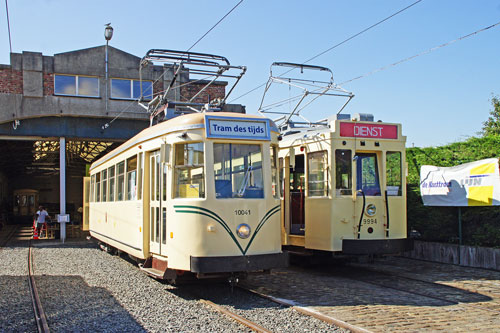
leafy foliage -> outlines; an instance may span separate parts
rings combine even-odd
[[[500,135],[500,100],[496,97],[492,97],[491,103],[492,102],[493,109],[490,113],[490,118],[489,116],[488,120],[483,123],[483,127],[482,134],[486,136],[495,135]]]

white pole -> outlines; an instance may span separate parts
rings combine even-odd
[[[65,210],[66,206],[66,142],[65,137],[61,137],[60,140],[60,215],[66,214]],[[64,243],[66,237],[65,222],[60,222],[60,240]]]

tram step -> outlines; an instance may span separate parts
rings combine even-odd
[[[157,279],[163,279],[164,277],[165,271],[163,271],[153,268],[149,268],[141,267],[140,269],[150,276]]]

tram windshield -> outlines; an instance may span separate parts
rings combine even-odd
[[[264,198],[263,184],[262,163],[262,157],[261,146],[256,144],[242,144],[220,143],[214,143],[214,171],[216,198]]]
[[[381,196],[379,177],[378,169],[377,164],[377,157],[375,153],[360,153],[356,155],[357,165],[357,175],[356,173],[357,181],[357,185],[355,189],[363,191],[365,195],[370,196]]]

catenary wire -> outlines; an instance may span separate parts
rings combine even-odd
[[[8,2],[9,1],[5,0],[6,11],[7,25],[8,31],[9,43],[10,49],[10,53],[12,53],[11,33],[10,28],[10,24],[8,8]]]
[[[305,64],[332,50],[355,38],[373,28],[386,21],[403,12],[424,0],[418,0],[406,7],[398,11],[370,26],[357,33],[338,43],[324,51],[303,62]],[[233,99],[228,103],[231,103],[257,90],[266,85],[266,82]],[[284,75],[288,73],[294,69],[291,69],[279,75]]]
[[[201,37],[186,51],[188,52],[196,45],[209,33],[220,23],[235,9],[244,1],[242,0],[241,0],[227,13],[213,26]]]
[[[362,78],[369,76],[373,74],[390,68],[418,57],[432,52],[439,49],[450,45],[454,43],[462,40],[476,35],[482,32],[493,28],[500,25],[500,21],[496,23],[481,29],[448,42],[432,48],[417,54],[410,57],[405,58],[396,62],[379,68],[372,71],[356,77],[346,81],[340,83],[339,85],[343,85]]]

